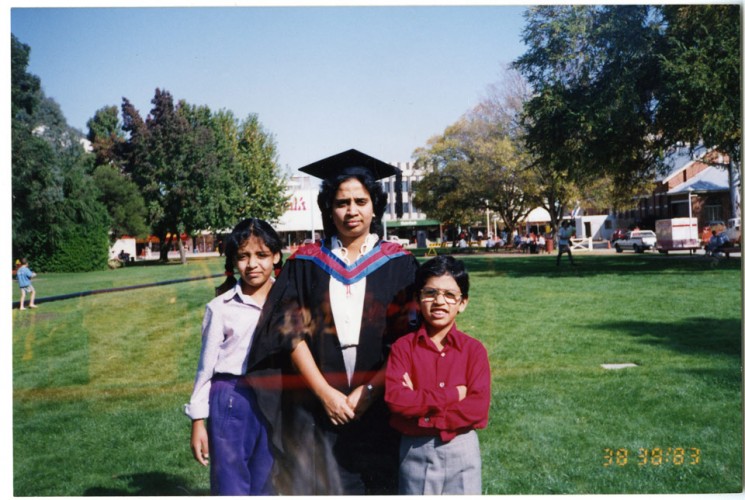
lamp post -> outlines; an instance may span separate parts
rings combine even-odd
[[[689,240],[693,241],[693,236],[691,233],[692,229],[691,231],[692,224],[690,219],[692,218],[692,200],[691,200],[693,189],[694,188],[691,187],[687,188],[688,194],[688,211],[689,223],[688,221],[689,229]],[[691,244],[690,241],[689,244]]]
[[[486,207],[486,229],[487,233],[486,236],[489,237],[490,229],[490,218],[489,201],[485,199]]]

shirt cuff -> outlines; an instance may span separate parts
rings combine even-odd
[[[184,404],[183,410],[186,415],[193,420],[206,419],[209,415],[209,409],[195,408],[194,405],[188,404]]]

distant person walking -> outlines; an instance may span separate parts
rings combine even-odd
[[[17,270],[16,275],[21,292],[21,296],[19,310],[25,310],[24,304],[26,295],[28,292],[30,295],[28,308],[36,308],[35,301],[36,292],[30,280],[37,275],[29,268],[27,258],[21,258],[21,265]]]
[[[569,221],[563,220],[557,234],[558,238],[558,253],[556,265],[559,266],[561,257],[563,253],[567,253],[571,265],[575,265],[573,259],[570,246],[570,239],[573,234],[573,230],[569,226]]]

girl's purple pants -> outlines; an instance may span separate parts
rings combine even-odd
[[[269,446],[267,427],[258,408],[253,390],[247,385],[243,377],[216,375],[212,380],[210,395],[210,416],[207,421],[209,444],[211,495],[274,495],[271,478],[273,459]]]

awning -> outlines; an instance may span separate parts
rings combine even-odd
[[[541,207],[537,207],[530,211],[525,218],[525,222],[531,223],[546,222],[550,222],[551,219],[550,214],[547,210]]]
[[[438,226],[439,228],[440,223],[438,220],[432,219],[419,219],[417,220],[402,220],[384,221],[385,226],[389,228],[400,227],[411,227],[434,226]]]

